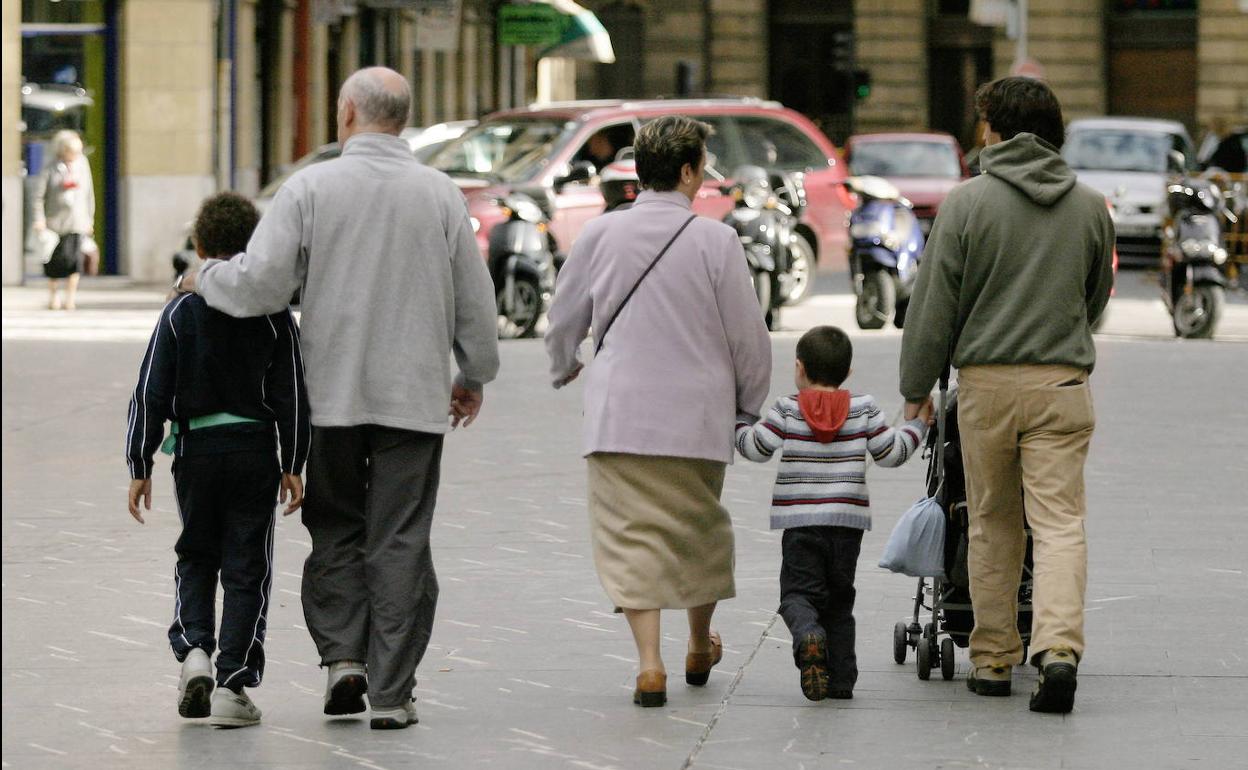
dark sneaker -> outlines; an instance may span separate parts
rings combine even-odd
[[[853,691],[850,689],[834,689],[829,690],[827,694],[827,699],[837,699],[848,700],[853,698]]]
[[[826,639],[820,635],[811,633],[803,636],[799,641],[797,663],[800,670],[801,689],[806,698],[812,701],[819,701],[828,697],[829,677],[826,660]]]
[[[1034,712],[1049,713],[1068,713],[1072,711],[1077,683],[1077,658],[1069,648],[1052,648],[1038,657],[1039,677],[1036,690],[1030,700],[1030,710]]]
[[[975,667],[967,675],[967,688],[980,696],[1009,696],[1011,692],[1012,667],[1007,665],[993,665],[995,666]]]

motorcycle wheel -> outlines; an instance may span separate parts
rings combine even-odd
[[[515,301],[510,313],[503,315],[504,299],[501,289],[497,298],[499,310],[498,327],[500,339],[513,339],[534,337],[536,326],[541,314],[541,291],[536,281],[530,277],[516,276],[514,284]]]
[[[790,279],[789,290],[783,304],[793,306],[802,303],[812,295],[816,281],[817,263],[813,248],[807,239],[800,235],[795,235],[789,254],[789,269]]]
[[[1182,338],[1193,339],[1205,339],[1212,338],[1217,324],[1221,317],[1225,300],[1223,287],[1211,283],[1197,285],[1180,296],[1173,309],[1173,324],[1176,335]]]
[[[896,308],[896,288],[892,277],[886,270],[873,270],[864,276],[862,288],[855,305],[855,319],[861,329],[881,329],[892,319]]]
[[[771,290],[772,278],[769,272],[760,270],[753,273],[752,280],[757,298],[758,298],[760,309],[765,315],[770,313],[771,309],[771,299],[772,295]]]

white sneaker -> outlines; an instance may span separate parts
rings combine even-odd
[[[363,697],[367,691],[366,669],[363,663],[356,661],[337,661],[329,665],[327,688],[324,700],[324,713],[328,715],[345,715],[361,713],[366,709]]]
[[[261,717],[261,711],[250,699],[244,690],[236,693],[225,687],[219,687],[212,696],[210,724],[214,727],[223,728],[237,728],[259,724]]]
[[[401,706],[390,709],[372,709],[370,713],[370,729],[403,729],[418,722],[415,702],[413,698]]]
[[[183,662],[178,690],[178,713],[183,718],[203,718],[210,716],[211,700],[214,684],[210,659],[206,652],[199,648],[192,648]]]

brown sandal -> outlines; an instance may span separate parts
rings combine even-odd
[[[722,660],[723,654],[723,648],[722,641],[718,632],[712,630],[709,635],[712,646],[712,652],[704,653],[687,653],[686,660],[686,681],[688,685],[697,686],[707,685],[712,668]]]
[[[636,680],[636,687],[633,700],[635,704],[644,707],[657,707],[665,705],[666,699],[666,673],[662,671],[653,669],[640,672]]]

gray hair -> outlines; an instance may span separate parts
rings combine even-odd
[[[59,160],[67,149],[71,147],[76,148],[79,153],[83,152],[83,143],[79,135],[73,130],[66,129],[56,132],[50,141],[51,157]]]
[[[359,116],[360,123],[393,130],[397,133],[407,124],[412,99],[410,85],[399,73],[384,67],[370,67],[358,71],[351,75],[343,85],[340,94],[340,101],[352,101]]]

